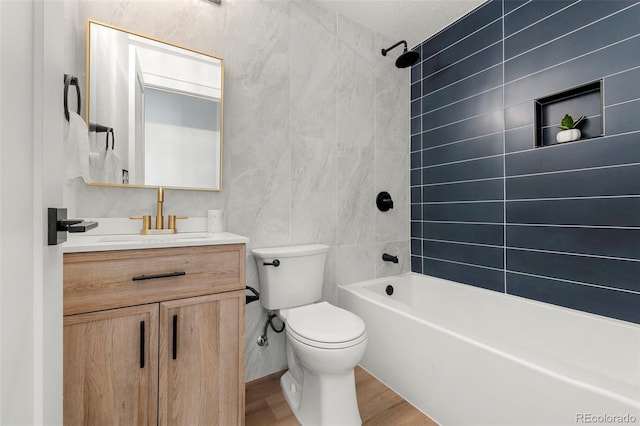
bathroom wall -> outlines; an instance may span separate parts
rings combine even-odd
[[[467,16],[421,44],[422,62],[411,69],[411,270],[476,286],[640,324],[640,153],[640,55],[640,1],[500,1],[487,2]],[[596,80],[602,80],[604,136],[538,148],[534,148],[534,100]],[[600,119],[599,114],[589,116],[586,125]],[[573,118],[582,114],[578,107]]]
[[[395,57],[381,57],[379,51],[395,42],[308,1],[259,1],[223,0],[221,7],[201,0],[116,2],[65,0],[66,45],[65,70],[85,80],[85,27],[87,17],[219,56],[225,59],[223,192],[166,190],[165,212],[206,218],[206,209],[221,208],[225,211],[228,231],[250,237],[250,248],[321,242],[331,245],[325,273],[324,299],[335,301],[336,285],[409,271],[409,71],[394,68]],[[155,207],[155,191],[150,189],[128,189],[87,186],[75,179],[66,186],[65,201],[81,217],[120,217],[151,212]],[[246,381],[286,368],[283,335],[269,332],[269,347],[257,347],[256,340],[262,331],[266,315],[257,302],[247,306],[246,335],[247,344]],[[382,190],[392,193],[396,207],[385,214],[375,208],[375,195]],[[247,257],[247,285],[259,286],[254,259]],[[395,265],[381,262],[382,252],[399,255],[400,263]]]

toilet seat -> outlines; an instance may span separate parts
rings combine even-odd
[[[367,340],[366,332],[362,334],[354,340],[349,341],[333,343],[315,341],[304,337],[297,334],[289,329],[287,329],[287,335],[288,337],[308,346],[317,348],[322,349],[343,349],[351,347],[362,343]]]
[[[361,318],[350,312],[325,302],[313,304],[291,309],[286,313],[286,329],[289,336],[305,344],[319,348],[332,349],[344,348],[356,345],[367,339],[365,325]]]

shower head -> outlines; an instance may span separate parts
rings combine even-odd
[[[409,67],[416,64],[420,60],[420,56],[418,52],[412,50],[408,51],[407,41],[402,40],[401,41],[386,49],[382,49],[381,53],[385,57],[389,51],[402,44],[404,44],[404,50],[402,54],[397,58],[395,63],[396,67],[400,68],[404,68]]]
[[[414,51],[406,51],[396,59],[395,65],[399,68],[404,68],[412,66],[416,64],[420,60],[420,56],[418,52]]]

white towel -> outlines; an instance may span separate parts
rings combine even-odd
[[[89,156],[90,181],[99,183],[103,182],[104,167],[105,163],[106,154],[106,150],[103,149],[99,152],[90,152],[88,158]]]
[[[86,124],[82,118],[75,112],[69,110],[69,120],[68,133],[64,145],[65,179],[72,179],[78,177],[82,177],[85,181],[89,181],[90,177],[89,168],[89,146],[88,129]]]
[[[103,182],[107,183],[122,184],[122,172],[120,159],[113,149],[110,148],[106,150],[104,161],[103,176]]]

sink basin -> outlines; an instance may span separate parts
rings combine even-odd
[[[173,242],[191,240],[201,240],[211,238],[211,235],[206,233],[186,233],[182,234],[169,234],[147,235],[140,234],[134,235],[117,235],[104,237],[98,240],[100,242],[124,242],[147,243],[169,242]]]

